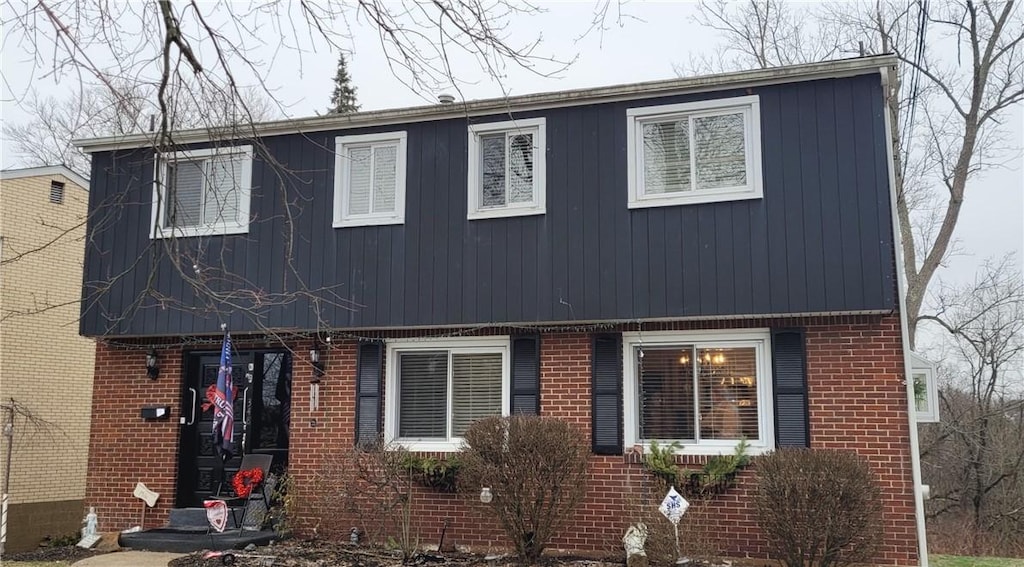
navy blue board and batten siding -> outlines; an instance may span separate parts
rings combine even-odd
[[[217,333],[223,315],[211,314],[179,276],[171,255],[183,269],[229,267],[235,278],[266,294],[269,301],[248,311],[226,309],[226,319],[235,333],[258,329],[249,317],[258,312],[265,327],[302,329],[424,326],[862,311],[886,311],[895,309],[895,274],[880,76],[876,74],[745,89],[558,108],[516,114],[516,118],[545,117],[547,133],[546,215],[467,221],[467,123],[508,120],[508,116],[427,121],[402,125],[273,136],[262,139],[252,170],[251,225],[245,235],[150,240],[153,165],[151,150],[104,152],[94,154],[81,331],[87,335],[183,335]],[[631,107],[748,95],[760,96],[764,195],[762,199],[629,210],[627,206],[626,110]],[[398,130],[408,134],[406,209],[403,225],[332,228],[335,136]],[[190,310],[160,304],[159,297],[179,298]],[[305,287],[328,299],[322,301],[294,292]],[[334,304],[339,297],[352,303],[351,309]],[[291,203],[291,215],[283,214],[283,202]],[[154,292],[140,300],[148,285]]]

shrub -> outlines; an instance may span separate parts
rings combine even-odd
[[[758,482],[755,500],[758,523],[767,538],[771,552],[790,567],[829,567],[871,562],[878,550],[882,534],[880,491],[865,461],[852,452],[797,449],[782,449],[757,460]]]
[[[311,497],[316,511],[317,531],[329,538],[347,541],[352,527],[358,528],[363,539],[371,542],[386,543],[400,550],[404,560],[410,559],[417,551],[419,539],[412,522],[412,504],[411,474],[406,465],[409,459],[409,452],[398,445],[358,446],[331,456],[322,463],[313,480]]]
[[[489,487],[494,497],[489,506],[513,543],[521,561],[536,562],[550,539],[565,522],[585,496],[589,448],[582,434],[565,422],[555,419],[526,416],[485,418],[473,424],[466,432],[459,476],[459,488],[471,498],[478,498],[482,487]]]

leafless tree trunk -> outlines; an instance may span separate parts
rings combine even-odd
[[[896,170],[897,211],[907,279],[906,296],[911,348],[929,283],[955,246],[955,230],[968,187],[979,172],[995,164],[992,160],[1005,154],[999,120],[1008,107],[1024,99],[1024,25],[1018,5],[1012,0],[1001,2],[944,1],[911,3],[892,0],[821,5],[796,15],[794,6],[777,0],[730,3],[719,0],[701,2],[698,22],[721,32],[724,39],[718,61],[704,59],[690,63],[698,68],[768,67],[864,53],[895,53],[901,66],[888,94]]]

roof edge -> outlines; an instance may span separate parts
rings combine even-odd
[[[179,145],[229,139],[243,139],[256,137],[375,126],[537,110],[561,107],[730,89],[880,73],[884,82],[889,69],[897,64],[894,54],[881,55],[786,66],[610,86],[540,93],[462,102],[360,112],[342,115],[321,116],[273,121],[244,126],[182,130],[175,133],[174,142]],[[154,141],[151,133],[132,134],[73,140],[75,145],[87,152],[95,152],[152,146]]]
[[[18,179],[32,177],[40,177],[60,175],[70,180],[88,192],[89,186],[89,180],[64,165],[50,165],[25,168],[11,169],[0,170],[0,180]]]

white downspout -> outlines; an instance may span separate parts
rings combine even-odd
[[[927,544],[917,421],[911,359],[908,341],[909,329],[906,308],[906,277],[903,260],[903,251],[898,214],[894,165],[892,128],[887,99],[886,106],[883,113],[886,137],[885,145],[888,164],[889,188],[897,278],[897,284],[904,366],[904,380],[906,385],[912,471],[919,559],[919,566],[929,567]],[[891,68],[881,66],[880,71],[883,89],[888,90]]]

